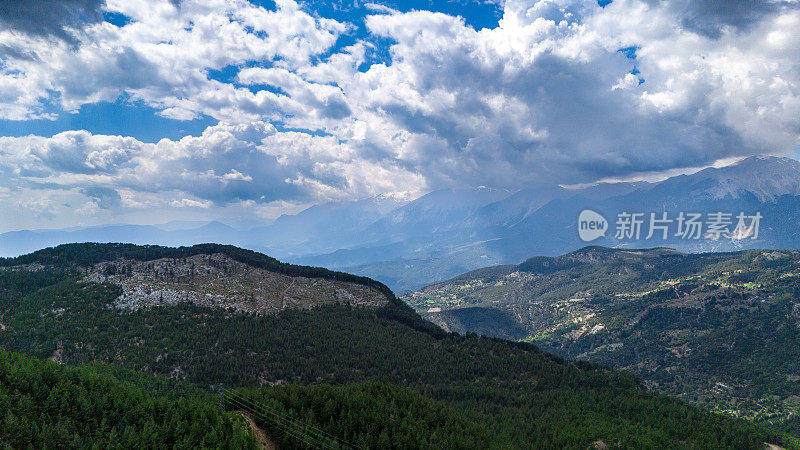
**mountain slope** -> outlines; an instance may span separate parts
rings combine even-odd
[[[515,266],[498,266],[471,272],[411,294],[404,299],[446,330],[453,326],[466,330],[491,330],[487,334],[514,333],[515,338],[525,337],[543,348],[568,358],[578,358],[627,369],[641,376],[649,386],[666,393],[762,421],[798,423],[800,389],[800,252],[753,250],[733,253],[685,254],[669,249],[629,250],[590,247],[555,258],[535,257]],[[466,323],[460,308],[481,309],[504,312],[516,318],[511,324],[497,323]]]
[[[140,448],[148,447],[203,448],[256,448],[254,439],[246,430],[242,419],[237,414],[223,412],[218,409],[214,396],[184,396],[179,398],[149,390],[120,378],[125,372],[99,366],[69,367],[26,357],[0,349],[0,440],[6,448]]]
[[[409,405],[397,412],[408,415],[408,424],[421,424],[430,413],[455,427],[441,431],[445,443],[458,427],[478,433],[475,442],[490,442],[486,447],[518,448],[541,447],[586,447],[598,441],[612,445],[642,447],[683,447],[688,442],[699,448],[756,448],[765,441],[792,445],[791,438],[743,422],[701,411],[685,403],[645,391],[636,377],[589,364],[568,362],[523,343],[445,333],[425,322],[388,293],[386,304],[358,306],[324,302],[260,313],[188,302],[149,304],[137,309],[114,307],[124,288],[112,283],[99,284],[85,279],[86,273],[122,258],[152,264],[154,273],[160,273],[156,261],[169,257],[178,259],[225,254],[298,276],[342,280],[361,286],[381,288],[375,281],[315,269],[284,265],[264,256],[227,247],[207,246],[180,249],[110,245],[81,245],[52,249],[13,260],[4,260],[0,272],[0,324],[0,347],[71,364],[100,361],[188,382],[207,388],[218,385],[268,390],[263,397],[255,391],[245,391],[251,400],[285,398],[279,385],[300,383],[309,400],[283,402],[285,408],[349,442],[358,443],[364,428],[336,427],[339,419],[351,424],[359,416],[354,407],[373,400],[359,400],[361,387],[346,388],[354,383],[377,381],[402,386],[417,392],[391,394],[388,404]],[[345,387],[338,391],[314,390],[309,384],[327,383]],[[402,436],[427,435],[415,425],[402,431]],[[199,278],[197,289],[214,288],[210,278]],[[384,442],[379,435],[364,435],[364,442]],[[258,422],[273,435],[281,434],[266,421]],[[430,407],[422,405],[420,395],[439,404]]]
[[[85,448],[94,446],[132,448],[264,448],[272,436],[285,448],[336,448],[351,441],[359,448],[464,448],[488,446],[491,434],[485,426],[451,407],[429,399],[407,388],[376,382],[335,387],[328,385],[294,385],[255,389],[228,389],[220,394],[192,385],[103,365],[64,366],[0,350],[0,436],[3,444],[18,448],[32,447]],[[262,444],[258,445],[245,419],[255,424],[261,435]],[[338,408],[328,407],[333,402],[342,406]]]
[[[660,183],[664,186],[678,184],[679,180],[683,183],[693,187],[697,191],[696,195],[703,195],[717,199],[728,197],[739,197],[746,193],[754,194],[761,202],[770,202],[783,195],[800,196],[800,162],[787,158],[752,156],[729,166],[705,169],[694,174],[686,176],[686,181],[678,177],[671,182]]]

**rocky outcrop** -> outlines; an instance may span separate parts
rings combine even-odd
[[[257,314],[272,314],[288,308],[306,309],[321,305],[339,304],[363,307],[377,307],[386,305],[389,301],[386,295],[374,288],[360,284],[328,279],[291,276],[253,267],[222,254],[217,253],[197,255],[185,258],[165,258],[148,261],[124,259],[100,263],[88,269],[84,281],[115,284],[122,289],[122,294],[113,302],[112,307],[132,310],[185,303]]]

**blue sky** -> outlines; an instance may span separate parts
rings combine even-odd
[[[43,136],[51,136],[63,131],[81,129],[96,134],[124,135],[134,137],[141,141],[153,143],[163,138],[178,139],[187,135],[199,136],[205,128],[218,122],[212,118],[205,116],[190,120],[172,120],[159,115],[159,110],[132,99],[124,93],[112,101],[104,101],[82,105],[77,111],[65,111],[59,106],[57,92],[51,94],[54,98],[42,103],[40,113],[54,115],[56,119],[12,120],[0,120],[0,136],[25,136],[31,134]],[[466,24],[476,29],[495,28],[502,14],[500,2],[482,1],[375,1],[374,3],[402,12],[418,10],[433,11],[462,17]],[[370,35],[364,24],[364,19],[376,10],[356,1],[309,1],[300,3],[302,9],[312,14],[354,24],[355,28],[339,38],[326,54],[333,54],[360,40],[381,41]],[[242,67],[271,67],[267,61],[249,61],[242,64],[208,70],[208,78],[238,86],[234,77]],[[368,60],[362,65],[361,70],[366,70],[373,63],[390,63],[391,59],[387,50],[390,43],[381,42],[381,46],[370,53]],[[131,18],[121,13],[105,11],[102,17],[103,21],[121,27],[132,23]],[[275,1],[254,1],[251,3],[270,11],[276,11]],[[260,90],[281,91],[267,85],[250,87],[253,92]]]
[[[800,15],[797,2],[678,0],[429,1],[249,2],[242,0],[118,0],[34,0],[0,6],[0,191],[1,230],[79,226],[113,222],[154,223],[175,219],[259,224],[315,204],[385,195],[410,199],[435,189],[489,186],[511,190],[678,172],[756,154],[797,155],[800,142]]]
[[[177,139],[187,135],[200,135],[204,129],[218,122],[210,117],[201,117],[191,120],[172,120],[158,115],[158,109],[129,100],[122,96],[113,102],[106,101],[82,105],[77,112],[67,112],[52,106],[45,111],[56,115],[56,119],[4,120],[0,121],[0,133],[4,136],[22,136],[31,135],[50,136],[64,131],[75,130],[86,130],[94,134],[117,135],[131,136],[143,142],[154,143],[164,138]]]

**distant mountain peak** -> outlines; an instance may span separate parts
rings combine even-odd
[[[716,199],[728,197],[737,198],[748,192],[754,195],[761,201],[772,201],[777,197],[784,195],[800,195],[800,162],[791,158],[770,156],[751,156],[728,166],[717,168],[708,168],[688,176],[689,182],[696,185],[711,180],[712,184],[700,192]]]
[[[796,167],[800,167],[800,161],[798,161],[788,157],[775,156],[769,155],[754,155],[740,160],[730,166],[737,166],[757,163],[760,162],[768,162],[776,164],[780,164],[789,165]]]

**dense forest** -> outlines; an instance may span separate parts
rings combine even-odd
[[[22,356],[0,349],[0,446],[7,448],[158,448],[166,447],[190,449],[199,447],[236,449],[254,447],[255,442],[240,415],[220,410],[212,397],[199,395],[159,395],[117,376],[120,372],[96,364],[82,367],[70,367]]]
[[[588,247],[556,258],[536,257],[515,266],[497,266],[474,271],[431,286],[403,298],[432,320],[453,331],[474,331],[526,340],[568,359],[583,359],[631,371],[642,377],[650,388],[700,404],[704,407],[800,434],[800,253],[791,251],[753,250],[729,253],[685,254],[668,249],[631,250]]]
[[[686,403],[647,391],[634,375],[583,362],[570,362],[544,352],[530,344],[483,337],[445,333],[422,320],[408,308],[394,300],[380,309],[329,305],[306,310],[286,310],[276,315],[245,314],[184,304],[129,311],[108,307],[119,294],[118,286],[83,282],[78,267],[63,255],[51,250],[47,259],[6,260],[0,272],[0,348],[75,365],[102,362],[153,375],[175,379],[206,392],[225,386],[225,408],[248,411],[269,435],[289,447],[315,448],[314,441],[292,429],[309,430],[340,446],[384,447],[388,440],[395,447],[501,447],[508,448],[585,447],[601,442],[611,446],[681,448],[758,448],[766,442],[797,446],[793,437],[699,409]],[[118,248],[90,245],[87,265],[118,256]],[[68,252],[79,252],[80,246],[70,246]],[[29,420],[42,422],[41,416],[32,415]],[[35,265],[19,267],[16,262]]]

